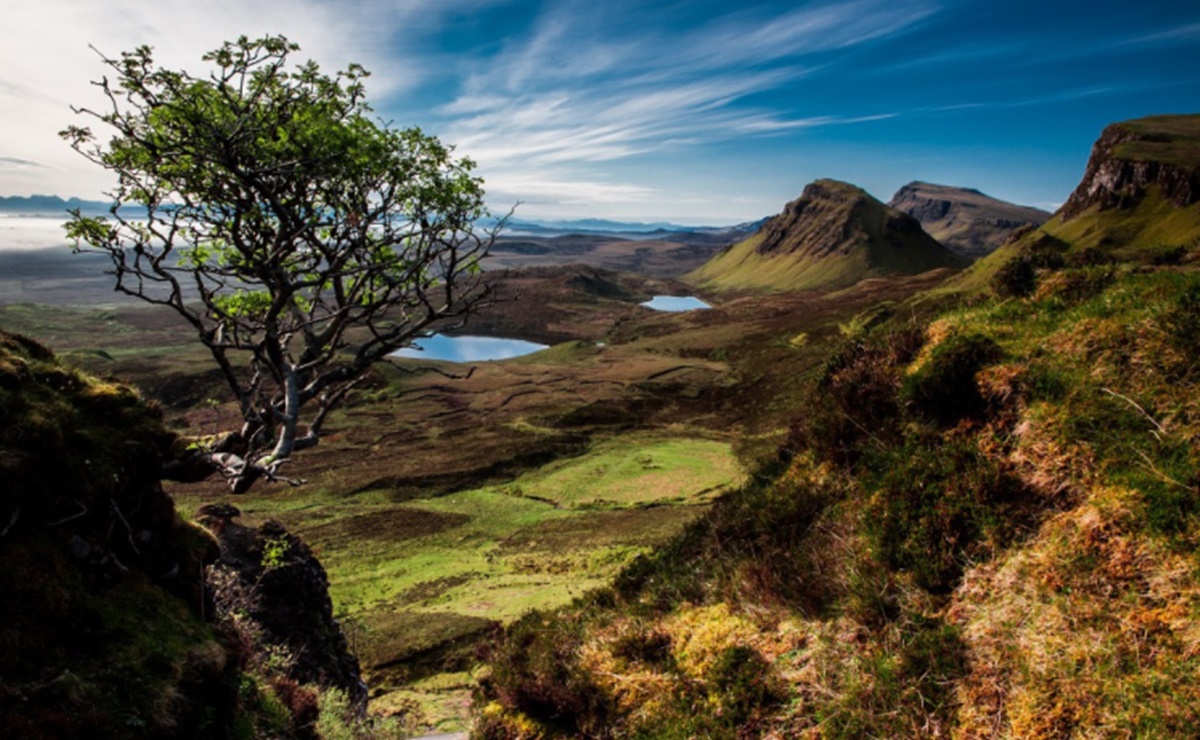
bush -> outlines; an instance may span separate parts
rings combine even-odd
[[[990,547],[1008,544],[1032,513],[1028,505],[1035,502],[1019,479],[1007,472],[966,443],[925,444],[916,440],[874,461],[877,473],[871,482],[874,493],[864,512],[864,526],[874,551],[889,568],[910,572],[917,585],[933,593],[949,593],[957,584],[966,561],[983,557]]]
[[[1103,293],[1115,279],[1113,268],[1101,267],[1099,268],[1069,269],[1054,273],[1039,285],[1036,292],[1038,300],[1055,299],[1068,304],[1076,304],[1090,299]]]
[[[976,381],[976,374],[987,365],[999,360],[1003,353],[999,346],[990,338],[980,334],[974,334],[950,337],[937,346],[923,365],[904,379],[900,391],[900,400],[922,417],[948,426],[984,411],[985,403]]]
[[[793,422],[784,449],[792,453],[809,449],[819,459],[850,465],[860,456],[864,445],[878,445],[890,437],[901,415],[897,397],[903,367],[913,360],[925,340],[923,332],[915,328],[906,328],[858,341],[847,342],[827,363],[822,378],[803,406],[806,412]]]
[[[1020,298],[1032,295],[1037,286],[1037,273],[1032,261],[1027,256],[1017,256],[1004,263],[992,278],[991,287],[996,294],[1001,297],[1013,297]]]
[[[534,723],[550,733],[572,736],[597,736],[599,728],[607,726],[611,712],[610,700],[602,690],[594,684],[577,661],[584,626],[582,620],[563,620],[556,614],[532,612],[506,629],[505,634],[492,643],[483,657],[492,667],[492,675],[482,682],[477,697],[481,706],[495,700],[505,711],[518,713],[524,721]],[[480,730],[483,737],[505,737],[503,723],[493,723]]]
[[[1070,247],[1067,243],[1042,232],[1021,246],[1016,255],[1001,266],[991,282],[993,290],[1001,297],[1024,297],[1032,294],[1037,287],[1037,273],[1040,269],[1055,270],[1064,266],[1066,262],[1064,255]]]
[[[716,693],[719,710],[719,724],[731,728],[736,727],[762,714],[781,701],[783,693],[774,680],[770,666],[757,651],[749,647],[739,645],[728,648],[721,653],[709,672],[707,677],[711,692]]]
[[[1117,260],[1111,253],[1105,250],[1090,246],[1069,255],[1067,259],[1067,266],[1072,267],[1084,267],[1107,266],[1116,264]]]
[[[1172,346],[1185,356],[1192,368],[1196,366],[1195,360],[1200,357],[1200,282],[1194,282],[1183,292],[1178,301],[1164,316],[1163,321]]]

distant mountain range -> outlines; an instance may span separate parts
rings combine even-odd
[[[110,203],[99,201],[88,201],[73,197],[69,199],[64,199],[58,196],[48,195],[34,195],[30,196],[0,196],[0,213],[11,215],[47,216],[63,216],[66,211],[78,208],[82,212],[92,214],[107,213],[111,207]]]
[[[509,220],[504,233],[543,236],[556,236],[568,234],[606,235],[638,239],[650,239],[682,234],[716,236],[754,231],[766,220],[728,226],[689,226],[665,222],[628,222],[600,219],[578,219],[574,220]],[[69,210],[78,209],[86,214],[102,214],[110,212],[111,204],[103,201],[89,201],[74,197],[67,199],[54,195],[34,195],[30,196],[0,196],[0,214],[39,216],[60,216]],[[481,225],[489,227],[498,223],[496,218],[480,220]]]
[[[552,237],[570,234],[597,235],[642,240],[664,238],[681,235],[693,235],[713,237],[749,233],[760,227],[767,219],[725,226],[690,226],[664,222],[645,223],[639,222],[625,222],[601,219],[556,220],[510,220],[507,224],[504,234]],[[485,219],[480,222],[486,226],[495,225],[496,219]]]

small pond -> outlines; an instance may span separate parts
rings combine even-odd
[[[461,362],[475,362],[506,359],[517,357],[546,349],[547,345],[522,340],[479,336],[454,336],[434,335],[427,338],[417,340],[411,347],[404,348],[393,353],[394,357]]]
[[[711,305],[693,296],[661,296],[655,296],[649,301],[639,304],[653,310],[669,312],[679,312],[700,309],[710,309]]]

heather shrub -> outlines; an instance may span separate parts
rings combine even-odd
[[[976,415],[985,408],[985,400],[980,393],[975,375],[984,367],[1000,359],[1002,352],[999,346],[990,338],[979,333],[949,337],[938,345],[923,364],[903,380],[900,391],[900,400],[918,416],[942,424],[951,425],[964,418]]]

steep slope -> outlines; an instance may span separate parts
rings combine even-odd
[[[0,569],[0,735],[7,737],[127,737],[136,730],[140,736],[201,736],[228,731],[237,716],[236,667],[214,629],[203,620],[202,567],[216,555],[216,544],[199,530],[181,522],[157,480],[172,438],[157,413],[143,405],[130,388],[91,379],[59,364],[48,350],[26,339],[0,332]]]
[[[899,189],[887,205],[912,216],[920,222],[924,230],[953,252],[974,258],[985,256],[996,249],[1017,229],[1039,226],[1051,217],[1051,213],[1035,208],[1017,205],[985,195],[978,190],[919,182],[912,182]]]
[[[766,222],[753,236],[729,248],[683,279],[710,289],[810,290],[843,288],[866,278],[898,274],[916,274],[939,268],[963,266],[968,261],[950,252],[923,231],[915,218],[885,206],[858,187],[832,180],[819,180],[807,186],[800,198],[788,204],[782,213]]]
[[[1200,114],[1148,117],[1107,126],[1095,143],[1081,181],[1064,205],[1042,227],[1021,234],[948,283],[950,289],[980,290],[1006,265],[1020,259],[1039,263],[1059,259],[1096,262],[1118,260],[1150,262],[1175,261],[1183,258],[1188,249],[1200,242]]]
[[[1188,196],[1156,175],[1136,201],[1104,207],[1106,193],[1133,190],[1114,183],[1068,223],[1103,215],[1106,241],[1091,252],[1045,233],[1034,239],[1037,266],[1026,294],[978,297],[939,314],[927,303],[907,307],[886,323],[850,334],[811,383],[779,458],[669,546],[629,567],[612,587],[551,614],[535,613],[510,628],[495,646],[479,692],[479,736],[494,740],[536,737],[801,737],[805,738],[1184,737],[1200,725],[1200,370],[1200,243],[1193,241],[1168,258],[1121,235],[1144,236],[1146,200],[1186,212]]]

